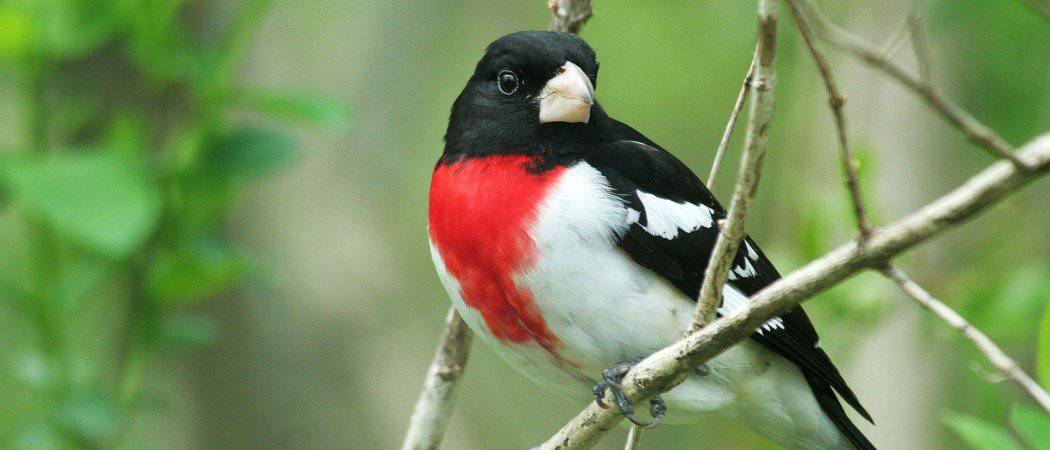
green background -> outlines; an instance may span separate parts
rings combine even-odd
[[[428,176],[440,151],[449,108],[488,42],[511,31],[546,27],[546,1],[356,1],[0,0],[0,448],[392,448],[398,446],[449,303],[431,266],[424,230]],[[862,428],[881,448],[1047,448],[1049,423],[1010,382],[1001,381],[968,342],[908,302],[890,282],[866,272],[806,304],[828,349],[879,424]],[[582,31],[602,62],[598,97],[607,111],[659,142],[705,176],[755,42],[754,1],[596,1],[596,16]],[[897,261],[928,289],[983,329],[1044,384],[1050,380],[1050,184],[1042,181]],[[818,76],[785,11],[781,25],[777,108],[765,171],[749,231],[785,273],[851,238],[853,220],[841,184],[831,117]],[[936,81],[946,93],[1017,146],[1050,127],[1050,23],[1025,2],[1005,0],[929,0],[913,6],[926,22]],[[849,128],[875,223],[889,223],[942,194],[988,164],[991,159],[889,79],[843,54],[831,53],[831,64],[846,94]],[[530,448],[543,440],[583,406],[540,390],[479,344],[472,355],[445,448]],[[890,46],[910,6],[896,2],[820,3],[836,22],[914,66],[907,39]],[[772,445],[729,421],[644,432],[642,448],[768,448]],[[741,143],[738,132],[714,192],[727,198]],[[600,448],[621,447],[624,430],[616,430]]]

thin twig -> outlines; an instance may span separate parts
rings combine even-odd
[[[426,378],[422,392],[418,398],[402,448],[404,450],[438,449],[449,421],[454,403],[457,382],[463,373],[469,354],[472,335],[455,308],[451,308],[447,315],[445,328]]]
[[[936,86],[933,81],[932,70],[932,60],[920,17],[917,15],[913,14],[908,16],[908,24],[910,31],[910,36],[913,48],[913,52],[916,58],[921,80],[935,90]]]
[[[642,428],[637,425],[632,425],[629,430],[625,445],[624,450],[634,450],[637,448]]]
[[[671,345],[654,353],[631,369],[621,383],[622,391],[631,402],[635,403],[667,391],[678,385],[692,369],[753,334],[755,329],[772,317],[783,314],[801,302],[837,284],[864,269],[880,266],[893,257],[969,219],[1000,201],[1005,197],[1050,172],[1050,133],[1035,138],[1018,150],[1018,155],[1032,170],[1023,170],[1008,161],[996,162],[954,190],[901,220],[878,229],[863,247],[854,242],[847,243],[781,278],[752,296],[746,307],[736,314],[720,318]],[[546,450],[553,449],[588,448],[623,418],[615,408],[604,409],[593,402],[538,448]],[[605,401],[612,402],[611,394],[607,393]]]
[[[873,232],[864,206],[860,188],[855,157],[848,143],[846,121],[843,109],[846,99],[839,89],[825,57],[815,45],[813,41],[811,29],[806,19],[802,14],[797,0],[787,0],[788,4],[799,31],[817,67],[828,95],[828,102],[835,121],[841,164],[846,186],[850,195],[854,215],[860,234],[861,243],[866,241]]]
[[[753,79],[755,92],[751,100],[745,143],[738,176],[724,225],[720,225],[720,230],[705,271],[695,311],[691,332],[711,322],[715,317],[727,276],[740,244],[745,235],[747,213],[753,201],[761,175],[762,164],[767,146],[773,111],[773,98],[776,84],[775,65],[778,3],[774,0],[759,0],[759,26]]]
[[[888,57],[892,57],[900,48],[901,45],[906,41],[908,30],[908,21],[907,16],[895,29],[891,36],[885,40],[883,44],[878,47],[878,52]]]
[[[1022,370],[1016,361],[1012,359],[987,336],[967,321],[957,312],[934,297],[900,270],[890,264],[879,270],[887,277],[893,281],[912,299],[924,308],[932,312],[949,325],[961,333],[972,342],[992,365],[996,369],[1005,377],[1015,382],[1023,389],[1046,411],[1050,413],[1050,394]]]
[[[755,58],[754,53],[751,62],[747,71],[723,133],[714,158],[706,184],[709,189],[713,190],[716,176],[724,159],[728,143],[734,130],[737,119],[744,103],[750,91],[753,79],[755,67]]]
[[[908,72],[904,67],[891,60],[856,37],[839,28],[827,19],[811,4],[810,0],[803,0],[804,15],[819,37],[831,45],[854,55],[895,79],[923,99],[931,108],[964,133],[967,138],[994,156],[1007,159],[1023,170],[1030,170],[1014,152],[1013,147],[993,130],[976,119],[951,100],[947,98],[937,89]]]

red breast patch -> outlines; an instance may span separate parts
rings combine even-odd
[[[564,166],[536,173],[527,170],[531,157],[512,155],[498,155],[463,160],[449,164],[439,164],[433,175],[429,199],[429,234],[450,274],[459,281],[463,302],[480,313],[492,334],[500,340],[521,343],[533,341],[553,353],[558,341],[550,332],[529,291],[518,287],[514,281],[514,275],[533,266],[536,256],[535,246],[529,235],[529,228],[537,217],[539,205],[564,172]]]

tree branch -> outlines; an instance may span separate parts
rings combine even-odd
[[[740,244],[745,235],[747,213],[753,201],[761,175],[761,169],[768,141],[773,112],[773,100],[776,83],[775,67],[776,45],[776,30],[778,19],[778,2],[774,0],[760,0],[758,11],[759,24],[756,51],[753,64],[754,72],[755,95],[751,99],[747,132],[739,173],[725,223],[720,226],[720,231],[706,268],[695,311],[691,331],[697,330],[714,319],[726,279]]]
[[[706,184],[709,189],[713,190],[716,176],[724,159],[726,149],[744,102],[750,91],[753,79],[755,68],[755,58],[754,55],[750,64],[735,102],[715,154]]]
[[[1031,170],[1022,170],[1010,162],[999,161],[972,177],[964,184],[914,213],[896,222],[876,230],[864,246],[850,242],[790,273],[754,295],[746,308],[731,316],[723,317],[648,357],[629,371],[622,382],[623,392],[634,403],[667,391],[681,383],[690,370],[751,335],[761,324],[773,317],[785,313],[798,304],[864,269],[880,266],[887,260],[970,218],[1050,171],[1050,133],[1035,138],[1020,149],[1017,155]],[[591,403],[539,448],[546,449],[589,448],[622,418],[615,408],[605,409]],[[612,403],[611,394],[607,394],[606,402]]]
[[[857,163],[848,143],[846,121],[843,109],[846,99],[838,88],[826,59],[813,42],[812,32],[808,23],[802,13],[797,0],[787,0],[790,9],[799,31],[819,71],[828,95],[828,102],[834,118],[837,131],[838,144],[840,152],[840,161],[845,179],[846,186],[850,195],[853,211],[862,242],[867,240],[873,232],[864,206],[859,184],[857,170]]]
[[[919,285],[908,277],[905,273],[893,266],[887,265],[880,270],[885,276],[893,281],[911,298],[922,307],[932,312],[971,341],[998,371],[1021,386],[1045,411],[1050,412],[1050,394],[1022,370],[1019,365],[997,346],[994,342],[955,311],[935,298]]]
[[[418,399],[410,421],[410,425],[402,446],[403,450],[437,449],[440,445],[449,421],[454,403],[457,382],[463,373],[468,359],[472,334],[454,307],[448,311],[444,333],[441,338],[432,363],[428,371],[423,389]]]
[[[591,0],[548,0],[548,4],[553,16],[550,24],[549,29],[555,31],[560,31],[578,34],[580,30],[589,18],[593,16],[593,10],[591,4]]]
[[[926,40],[921,20],[918,15],[910,14],[907,19],[910,32],[910,38],[913,48],[913,52],[916,58],[920,79],[926,84],[935,89],[932,72],[932,58]]]
[[[818,36],[829,44],[852,54],[895,79],[920,97],[932,108],[954,126],[962,130],[968,139],[977,144],[994,156],[1008,159],[1020,168],[1030,170],[1014,152],[1013,147],[993,130],[980,122],[951,100],[945,97],[933,84],[927,83],[911,74],[902,66],[891,60],[856,37],[837,27],[827,19],[812,5],[810,0],[803,0],[802,6],[806,9],[803,14],[809,22],[813,24]]]

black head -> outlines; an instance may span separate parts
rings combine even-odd
[[[544,31],[523,31],[504,36],[489,45],[484,56],[477,65],[474,73],[453,105],[445,138],[445,157],[457,157],[462,155],[568,153],[578,152],[595,139],[590,124],[601,111],[593,98],[599,66],[594,52],[587,43],[577,36],[569,33]]]

